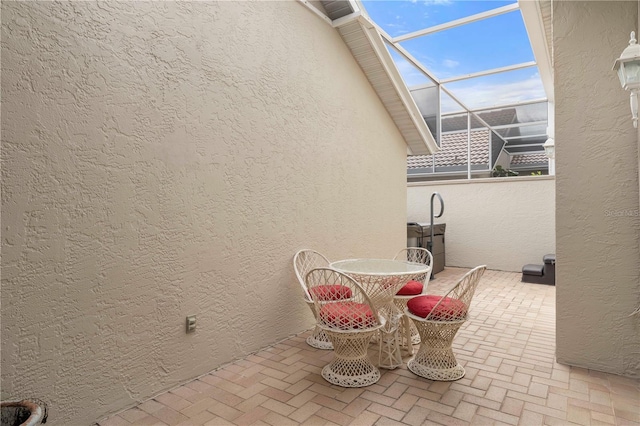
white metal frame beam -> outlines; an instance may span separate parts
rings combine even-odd
[[[545,152],[541,150],[537,150],[535,151],[531,151],[513,152],[514,153],[507,152],[508,154],[512,156],[515,155],[523,155],[538,154],[543,153]],[[508,149],[507,150],[508,152]]]
[[[539,103],[546,103],[549,101],[545,98],[541,98],[533,100],[517,102],[508,104],[502,104],[495,106],[485,107],[472,109],[469,111],[476,112],[480,112],[497,110],[501,110],[514,107],[523,106]],[[467,112],[463,110],[448,112],[442,114],[442,117],[448,116],[461,115]]]
[[[454,77],[449,78],[440,80],[440,83],[443,84],[465,80],[499,73],[511,71],[533,67],[537,66],[536,61],[527,62],[488,70]]]
[[[543,120],[541,121],[536,121],[520,123],[515,123],[503,125],[499,125],[493,126],[493,129],[505,129],[521,127],[525,127],[541,125],[546,125],[548,121],[547,120]]]
[[[526,135],[506,137],[502,138],[508,141],[509,140],[522,139],[527,139],[544,137],[546,141],[547,134],[545,133],[542,134]],[[535,143],[530,143],[532,144],[526,144],[529,145],[535,145]],[[508,145],[511,147],[517,146],[515,145]]]
[[[543,103],[548,102],[548,98],[540,98],[538,99],[530,100],[499,105],[500,106],[485,107],[473,109],[472,111],[477,112],[502,109],[513,107],[523,106],[528,105],[539,103]]]
[[[376,23],[376,26],[382,37],[388,44],[391,47],[406,60],[412,65],[419,69],[424,75],[433,81],[437,84],[441,84],[439,79],[428,70],[421,62],[416,59],[405,49],[401,46],[394,43],[392,38],[383,30]]]
[[[394,43],[397,43],[426,35],[452,28],[474,22],[518,10],[520,9],[517,3],[508,5],[459,19],[406,34],[392,39]]]

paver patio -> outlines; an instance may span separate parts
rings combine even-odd
[[[382,376],[377,384],[365,388],[347,389],[330,385],[321,377],[320,370],[332,359],[332,352],[317,350],[304,343],[309,331],[287,339],[99,422],[100,426],[129,425],[338,425],[490,425],[497,424],[520,425],[640,425],[640,381],[609,374],[561,365],[555,362],[555,287],[521,283],[519,273],[487,271],[482,279],[472,303],[471,318],[461,329],[454,340],[454,354],[466,369],[466,376],[455,382],[433,382],[414,375],[404,366],[394,370],[381,370]],[[428,284],[430,294],[443,294],[467,269],[447,268]],[[377,349],[371,345],[370,356],[377,361]]]

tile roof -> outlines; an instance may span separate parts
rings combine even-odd
[[[534,164],[547,163],[548,159],[544,151],[539,153],[522,154],[512,155],[510,163],[512,165],[523,165]]]
[[[442,135],[441,142],[441,150],[435,156],[435,161],[436,167],[458,166],[467,164],[467,132],[446,133]],[[471,165],[487,165],[489,162],[489,132],[485,129],[480,130],[471,131]],[[418,156],[408,156],[407,163],[408,169],[428,168],[432,166],[432,155],[420,155]]]

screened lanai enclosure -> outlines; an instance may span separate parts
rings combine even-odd
[[[548,122],[553,107],[550,60],[543,45],[549,40],[527,32],[520,7],[529,7],[526,2],[508,1],[482,1],[452,2],[445,0],[434,0],[415,2],[368,0],[360,2],[332,1],[321,2],[328,16],[334,20],[360,10],[377,28],[389,53],[439,148],[435,155],[408,155],[408,180],[468,179],[501,176],[550,174],[550,160],[545,154],[544,143],[553,136],[553,123]]]

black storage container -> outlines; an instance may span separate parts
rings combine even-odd
[[[431,237],[431,228],[429,223],[407,223],[407,247],[420,247],[430,249],[433,259],[433,264],[432,275],[442,271],[445,266],[445,237],[446,223],[434,224],[433,228],[433,244],[429,248],[429,244]]]

